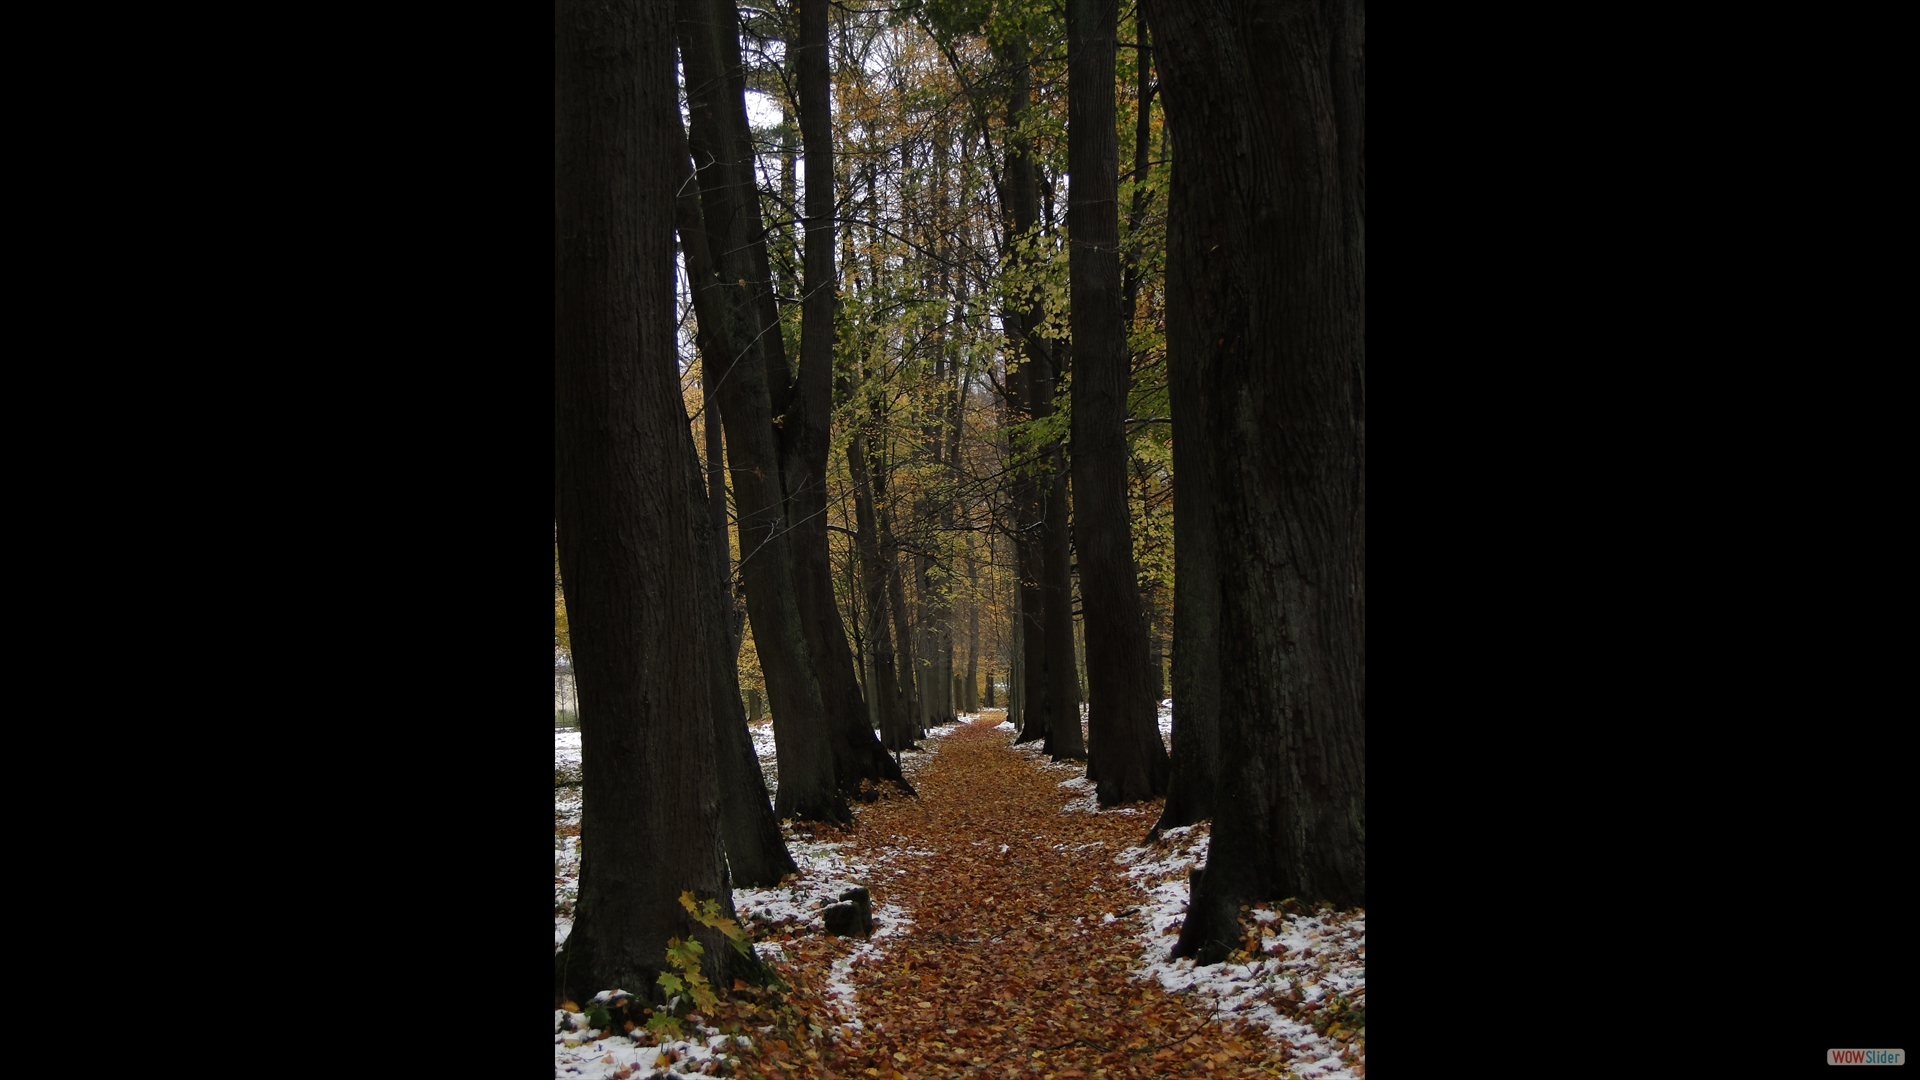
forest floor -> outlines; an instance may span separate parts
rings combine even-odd
[[[1049,1080],[1174,1076],[1287,1076],[1326,1080],[1365,1076],[1365,912],[1255,907],[1244,914],[1246,942],[1232,960],[1205,968],[1167,959],[1187,901],[1187,870],[1205,860],[1208,825],[1172,830],[1151,846],[1139,843],[1160,813],[1158,801],[1097,812],[1080,764],[1049,762],[1035,745],[1016,747],[998,709],[934,731],[930,752],[908,753],[902,761],[919,797],[890,796],[855,806],[856,827],[847,831],[786,826],[799,873],[778,889],[735,891],[735,909],[791,989],[787,1015],[806,1022],[774,1027],[775,1015],[743,1002],[703,1029],[706,1037],[664,1044],[591,1030],[585,1013],[556,1011],[556,1077],[619,1078],[691,1073],[858,1078],[985,1077]],[[577,873],[578,789],[556,789],[556,949],[570,928],[572,875]],[[866,941],[828,936],[818,910],[853,883],[870,887],[875,931]],[[566,736],[556,735],[557,772],[566,768]]]

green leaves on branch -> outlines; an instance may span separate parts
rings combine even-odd
[[[699,941],[690,938],[685,940],[676,937],[669,940],[665,957],[674,970],[661,973],[656,980],[667,995],[667,1006],[648,1019],[646,1028],[665,1039],[681,1038],[684,1034],[683,1016],[691,1009],[710,1014],[719,1004],[718,996],[701,970],[704,948]],[[738,923],[724,914],[717,900],[696,901],[692,892],[681,893],[680,902],[696,922],[721,932],[737,952],[744,956],[751,955],[748,934]]]

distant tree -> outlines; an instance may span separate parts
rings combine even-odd
[[[1173,953],[1214,963],[1235,947],[1240,903],[1288,897],[1365,906],[1365,669],[1364,0],[1144,0],[1154,34],[1174,157],[1169,252],[1169,366],[1173,373],[1182,516],[1188,513],[1186,478],[1203,467],[1211,477],[1217,582],[1218,768],[1210,854]],[[1200,461],[1188,461],[1180,401],[1186,391],[1199,416]],[[1190,661],[1195,642],[1176,626],[1175,665]]]
[[[574,928],[554,967],[556,1002],[616,987],[656,996],[669,937],[702,939],[710,980],[724,980],[733,953],[718,933],[693,923],[678,901],[687,890],[732,909],[720,834],[708,669],[715,652],[697,587],[707,574],[699,559],[687,477],[693,468],[677,378],[671,221],[677,118],[673,52],[665,5],[609,0],[588,4],[562,0],[555,9],[555,517],[559,563],[566,585],[580,700],[583,760],[582,867]]]
[[[1079,701],[1071,611],[1071,549],[1067,462],[1058,439],[1041,430],[1019,447],[1027,461],[1012,497],[1024,651],[1020,742],[1039,740],[1055,760],[1086,758],[1077,709]],[[1011,85],[1006,107],[1006,203],[1015,262],[1032,261],[1042,224],[1031,140],[1025,133],[1029,103],[1030,69],[1027,39],[1016,35],[1002,49]],[[1029,291],[1023,302],[1003,314],[1012,350],[1023,361],[1009,374],[1008,399],[1011,411],[1032,421],[1046,421],[1055,416],[1055,386],[1059,374],[1055,343],[1040,332],[1044,317],[1041,298]]]

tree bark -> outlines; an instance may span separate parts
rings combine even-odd
[[[800,605],[832,732],[835,773],[841,792],[859,793],[862,781],[892,781],[910,792],[912,788],[874,734],[835,596],[828,542],[826,468],[831,438],[832,374],[837,298],[835,259],[834,190],[827,0],[802,0],[799,13],[799,38],[795,48],[805,184],[806,240],[799,367],[779,433]]]
[[[888,582],[872,489],[865,433],[855,430],[847,455],[855,493],[856,517],[863,584],[869,615],[869,634],[874,658],[875,693],[877,698],[882,745],[886,750],[899,751],[912,748],[905,702],[898,683],[895,652],[889,622]]]
[[[960,707],[969,714],[978,714],[980,707],[978,696],[979,624],[979,597],[977,564],[970,551],[967,560],[970,595],[968,610],[968,637],[966,670]],[[989,685],[992,676],[989,671]]]
[[[1213,817],[1218,773],[1220,688],[1220,569],[1214,523],[1214,483],[1207,427],[1207,396],[1221,353],[1245,348],[1244,332],[1223,333],[1224,328],[1245,328],[1248,318],[1245,237],[1226,189],[1176,143],[1169,198],[1166,319],[1169,387],[1174,428],[1175,540],[1174,652],[1172,664],[1173,736],[1172,773],[1167,800],[1155,830],[1187,826]],[[1226,102],[1221,109],[1236,110],[1241,103]]]
[[[697,459],[689,455],[695,466],[687,482],[693,497],[696,545],[705,563],[714,569],[705,578],[702,613],[717,652],[710,666],[708,681],[715,732],[715,751],[722,840],[733,886],[764,889],[778,885],[784,877],[797,871],[773,811],[765,781],[748,729],[726,622],[731,606],[725,586],[728,578],[727,557],[714,543],[711,522],[699,520],[711,511],[711,502],[700,499],[703,492]],[[723,521],[718,534],[725,536]]]
[[[1175,184],[1193,183],[1244,237],[1244,248],[1212,253],[1246,284],[1246,320],[1219,327],[1202,388],[1219,563],[1220,764],[1210,856],[1174,953],[1213,963],[1235,947],[1239,903],[1290,896],[1348,907],[1365,905],[1364,512],[1364,7],[1360,0],[1149,2],[1175,156]]]
[[[917,653],[905,591],[904,577],[900,569],[900,546],[892,528],[892,517],[885,479],[885,471],[876,465],[871,473],[880,530],[881,554],[886,576],[888,608],[895,634],[896,660],[898,665],[897,682],[901,689],[903,725],[897,738],[890,745],[894,750],[911,749],[914,739],[918,737],[919,695],[917,687]],[[900,739],[905,739],[905,745],[898,744]]]
[[[707,0],[687,0],[674,8],[691,118],[689,137],[698,172],[702,214],[715,279],[694,284],[696,312],[702,324],[712,323],[729,359],[721,367],[718,395],[735,477],[736,502],[749,614],[770,700],[781,772],[775,808],[778,816],[850,824],[851,815],[838,789],[835,770],[835,719],[828,715],[793,568],[789,521],[772,419],[785,397],[785,361],[777,328],[748,143],[736,24],[732,6]]]
[[[1147,205],[1146,179],[1150,161],[1148,145],[1151,132],[1151,104],[1154,88],[1150,80],[1151,56],[1149,24],[1137,14],[1136,89],[1136,113],[1132,195],[1129,210],[1127,232],[1129,242],[1125,257],[1122,310],[1125,322],[1130,328],[1136,316],[1138,291],[1141,278],[1141,252],[1138,237]]]
[[[696,471],[677,379],[671,219],[677,118],[670,31],[663,6],[613,1],[555,4],[555,522],[579,685],[583,757],[582,868],[575,926],[555,961],[555,1002],[617,987],[654,995],[670,936],[702,939],[708,978],[724,980],[731,952],[719,934],[693,924],[677,900],[684,890],[732,905],[721,840],[709,671],[720,643],[702,612],[699,583],[709,580],[709,565],[701,563],[687,478]],[[671,786],[657,781],[664,763],[679,775]]]
[[[1068,196],[1073,365],[1072,412],[1074,535],[1080,575],[1086,659],[1089,777],[1096,780],[1098,805],[1106,807],[1165,795],[1169,764],[1158,734],[1146,633],[1131,545],[1131,524],[1126,490],[1130,458],[1124,430],[1129,369],[1118,240],[1114,68],[1117,0],[1068,0],[1070,190]]]
[[[1024,449],[1037,459],[1015,493],[1017,562],[1021,565],[1025,646],[1022,743],[1039,739],[1055,760],[1086,757],[1078,716],[1078,697],[1071,622],[1070,545],[1064,460],[1057,444]],[[1055,373],[1051,345],[1039,335],[1040,310],[1037,298],[1029,298],[1026,306],[1002,315],[1022,360],[1018,373],[1009,373],[1009,387],[1015,387],[1015,404],[1034,420],[1052,417]],[[1009,135],[1007,176],[1012,234],[1016,241],[1037,236],[1040,224],[1034,162],[1025,138]],[[1008,129],[1018,130],[1028,106],[1030,76],[1025,42],[1016,39],[1005,48],[1013,83],[1008,106]]]
[[[1072,610],[1072,559],[1067,466],[1062,450],[1057,444],[1051,449],[1042,530],[1041,604],[1043,609],[1043,675],[1046,688],[1047,738],[1044,748],[1054,760],[1085,760],[1087,755],[1079,710],[1080,695]],[[1034,412],[1037,418],[1052,416],[1053,380],[1051,365],[1042,360],[1035,374]]]

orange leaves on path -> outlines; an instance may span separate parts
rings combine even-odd
[[[1158,805],[1138,815],[1061,813],[1073,793],[1058,786],[1060,779],[1009,748],[996,711],[940,740],[937,754],[916,780],[919,799],[888,799],[857,807],[857,829],[843,836],[874,869],[874,904],[893,903],[911,912],[909,933],[849,965],[861,1028],[815,1059],[778,1054],[778,1063],[750,1053],[742,1069],[764,1075],[907,1078],[977,1076],[1075,1079],[1163,1076],[1273,1076],[1287,1073],[1283,1048],[1208,1011],[1205,1003],[1135,979],[1138,896],[1114,856],[1137,841]],[[800,983],[823,988],[832,978],[830,964],[853,953],[856,943],[812,936],[788,940],[783,967]]]

